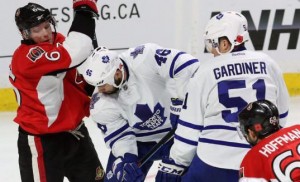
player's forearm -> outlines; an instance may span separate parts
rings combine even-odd
[[[78,0],[73,2],[73,6],[75,13],[74,14],[74,18],[67,37],[63,45],[68,52],[71,58],[71,63],[70,67],[76,66],[85,60],[90,54],[93,47],[92,41],[94,37],[96,24],[95,22],[94,15],[97,15],[98,11],[96,4],[96,1],[90,0]]]
[[[170,152],[170,156],[175,162],[177,164],[185,166],[189,166],[193,158],[196,153],[198,142],[199,130],[195,129],[188,128],[179,124],[175,134],[174,140],[174,144],[173,145]],[[188,133],[189,134],[184,134],[184,133]]]
[[[112,146],[112,152],[115,157],[125,157],[123,156],[127,153],[133,154],[137,156],[138,154],[137,148],[136,137],[133,135],[127,135],[117,140]]]

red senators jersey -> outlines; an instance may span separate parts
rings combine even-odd
[[[264,179],[268,181],[272,181],[293,182],[300,181],[300,125],[296,125],[286,128],[282,129],[261,141],[249,151],[243,160],[241,166],[240,173],[242,177],[240,181],[254,181],[258,179]]]
[[[17,111],[17,115],[14,120],[17,123],[25,130],[30,133],[37,134],[42,134],[66,131],[75,129],[81,122],[83,117],[89,115],[89,104],[90,100],[84,89],[86,83],[81,78],[74,67],[81,63],[90,53],[92,49],[91,39],[86,35],[76,32],[70,32],[67,38],[63,37],[61,34],[57,34],[54,44],[44,43],[30,45],[22,43],[14,53],[10,67],[10,81],[13,86],[19,106]]]

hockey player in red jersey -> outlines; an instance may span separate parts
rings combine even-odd
[[[242,111],[239,115],[239,120],[242,133],[246,139],[253,147],[246,155],[241,163],[240,174],[240,182],[251,182],[276,181],[293,182],[300,181],[300,125],[296,125],[289,127],[280,129],[278,109],[274,104],[267,100],[260,100],[251,103],[245,108]]]
[[[89,116],[89,105],[90,101],[87,90],[88,86],[77,72],[76,67],[86,59],[93,49],[92,39],[95,31],[95,22],[94,18],[98,16],[98,12],[96,4],[96,0],[75,0],[73,4],[75,15],[67,37],[65,37],[61,34],[56,32],[55,25],[56,21],[52,16],[49,10],[35,3],[29,3],[23,7],[17,9],[15,15],[16,24],[21,34],[23,39],[20,46],[15,50],[10,67],[10,72],[9,79],[14,88],[15,93],[19,106],[14,121],[19,124],[19,136],[18,141],[19,163],[22,182],[32,181],[55,182],[62,182],[65,176],[71,181],[102,181],[104,172],[87,130],[82,120],[84,116]]]

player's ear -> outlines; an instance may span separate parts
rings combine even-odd
[[[257,138],[257,136],[253,130],[249,129],[248,130],[248,135],[251,139],[256,140]]]
[[[21,30],[20,32],[24,40],[26,40],[30,38],[29,33],[29,31],[27,30]]]
[[[230,51],[231,47],[231,43],[229,41],[226,37],[223,37],[219,39],[219,49],[221,53],[225,53],[229,51]]]

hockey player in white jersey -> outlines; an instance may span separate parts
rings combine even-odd
[[[96,121],[103,134],[106,145],[112,150],[108,161],[107,170],[106,181],[143,181],[154,160],[158,160],[165,156],[169,156],[169,151],[173,141],[171,140],[166,144],[147,162],[139,169],[137,162],[172,128],[170,120],[174,121],[174,127],[176,127],[176,116],[179,112],[186,92],[186,86],[189,80],[198,67],[199,61],[189,54],[173,49],[167,49],[151,43],[149,43],[133,48],[129,49],[118,56],[115,52],[102,48],[96,49],[83,66],[83,75],[86,81],[98,88],[98,93],[93,94],[90,108],[91,114],[91,118]]]
[[[175,181],[180,180],[188,182],[196,181],[211,182],[234,182],[239,180],[239,166],[244,156],[250,147],[239,132],[238,121],[238,113],[249,103],[257,100],[266,99],[270,100],[279,107],[281,126],[284,126],[288,112],[289,97],[280,68],[270,57],[263,53],[246,50],[244,44],[249,39],[247,19],[241,14],[237,12],[230,11],[220,13],[210,19],[206,27],[204,37],[207,50],[215,56],[211,61],[201,63],[199,68],[188,84],[186,97],[180,115],[173,145],[170,152],[170,158],[162,160],[159,166],[159,171],[156,177],[156,181]]]

